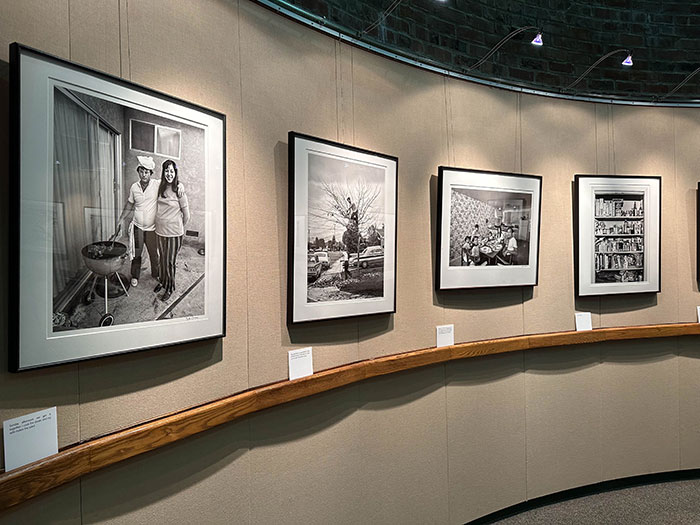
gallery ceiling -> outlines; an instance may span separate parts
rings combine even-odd
[[[279,6],[324,27],[332,29],[370,46],[433,66],[465,75],[499,83],[557,93],[648,101],[678,102],[700,100],[700,73],[672,94],[668,94],[700,66],[700,1],[638,0],[579,1],[547,0],[270,0]],[[512,37],[478,67],[473,67],[515,29],[533,26]],[[599,59],[611,52],[611,56],[603,60],[571,89],[565,89]],[[544,45],[538,47],[530,43],[537,33],[535,28],[541,29]],[[620,64],[627,56],[626,49],[631,52],[634,64],[629,68]]]

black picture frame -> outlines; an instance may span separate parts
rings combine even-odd
[[[654,293],[661,292],[661,218],[662,178],[658,176],[634,175],[604,175],[576,174],[573,182],[575,291],[578,297]]]
[[[74,63],[18,43],[10,44],[10,226],[8,368],[14,372],[117,354],[224,337],[226,309],[226,115],[79,64]],[[186,156],[168,166],[158,153],[129,152],[126,120],[137,114],[178,130],[188,142]],[[131,259],[126,225],[144,228],[139,235],[144,270]],[[139,201],[122,217],[140,177],[138,169],[153,174],[142,190],[148,212]],[[167,219],[158,202],[159,195],[177,205],[174,217]],[[160,249],[160,242],[169,250],[171,266],[161,272]],[[158,185],[167,165],[180,183]],[[152,311],[141,310],[144,301],[152,303]],[[154,283],[161,285],[160,295],[155,293]]]
[[[321,320],[396,313],[396,270],[398,185],[398,157],[331,141],[290,130],[288,134],[288,152],[289,168],[287,322],[291,325]],[[310,248],[312,237],[316,243]]]
[[[521,286],[534,286],[538,285],[541,218],[542,176],[534,175],[443,166],[439,166],[437,198],[437,238],[435,288],[439,291],[448,290]]]

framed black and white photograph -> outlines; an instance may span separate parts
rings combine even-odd
[[[656,176],[575,175],[575,231],[576,289],[578,296],[588,296],[660,292],[661,177]]]
[[[395,312],[396,260],[397,158],[297,133],[289,132],[289,175],[288,322],[295,323],[355,316]]]
[[[541,194],[542,180],[540,176],[476,170],[440,166],[438,172],[438,239],[436,277],[436,288],[440,290],[516,286],[533,286],[537,284],[538,270]]]
[[[16,371],[72,361],[223,336],[225,309],[225,117],[221,114],[126,81],[13,43],[10,50],[12,114],[11,215],[11,272],[10,369]]]

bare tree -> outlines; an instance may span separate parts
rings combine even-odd
[[[309,218],[329,226],[338,225],[347,230],[356,228],[360,236],[371,225],[377,223],[380,215],[372,206],[381,193],[381,186],[374,184],[368,185],[363,178],[359,178],[351,185],[335,183],[321,182],[323,197],[317,202],[309,205]],[[359,239],[357,249],[359,253]],[[356,213],[356,221],[354,217]]]

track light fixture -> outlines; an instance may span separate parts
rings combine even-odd
[[[686,84],[690,80],[697,74],[700,73],[700,67],[695,69],[695,70],[685,77],[686,78],[682,81],[665,95],[657,99],[659,101],[663,101],[668,97],[672,95]]]
[[[621,64],[625,66],[629,67],[633,65],[632,58],[632,52],[628,49],[622,48],[610,52],[606,54],[601,57],[593,64],[580,76],[570,84],[563,89],[563,91],[570,90],[582,80],[595,68],[602,62],[609,57],[615,54],[622,52],[627,54],[627,56]]]
[[[536,30],[536,37],[530,43],[537,46],[543,45],[542,34],[541,29],[536,26],[525,26],[516,29],[503,38],[483,57],[473,65],[465,70],[470,71],[477,69],[508,41],[517,35],[528,30]]]

